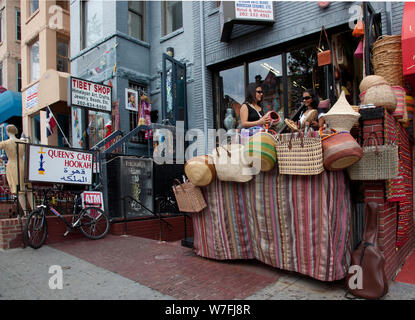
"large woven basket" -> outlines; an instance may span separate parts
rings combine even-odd
[[[377,39],[373,45],[372,52],[373,55],[372,62],[375,74],[384,77],[387,82],[391,85],[403,86],[404,82],[403,75],[402,52],[401,45],[401,35],[382,35]]]
[[[175,195],[179,210],[182,212],[199,212],[208,206],[207,205],[200,188],[194,185],[189,181],[181,184],[176,178],[175,180],[178,184],[172,187]]]
[[[295,175],[317,175],[324,171],[323,160],[323,156],[321,140],[317,132],[311,132],[304,138],[304,134],[301,130],[300,132],[294,132],[280,135],[276,145],[276,149],[279,171],[280,174]]]
[[[378,145],[376,134],[372,133],[369,138],[365,140],[363,148],[363,157],[358,162],[347,168],[349,176],[351,180],[386,180],[396,178],[399,172],[399,164],[398,145]],[[375,145],[368,146],[369,140],[373,141]]]
[[[345,97],[344,91],[343,90],[338,100],[328,112],[324,116],[325,121],[329,124],[330,128],[334,129],[340,132],[349,132],[358,121],[359,117],[360,117],[360,113],[355,111],[349,103]]]
[[[392,113],[395,111],[397,103],[395,93],[390,85],[377,85],[369,88],[366,92],[364,96],[364,104],[373,104],[379,107],[384,107],[388,111]]]

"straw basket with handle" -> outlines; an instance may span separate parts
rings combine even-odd
[[[403,75],[402,52],[401,43],[401,35],[381,35],[374,43],[372,49],[372,62],[374,69],[374,73],[383,77],[387,80],[388,84],[391,85],[403,86],[404,82]]]
[[[266,132],[261,132],[254,135],[250,138],[248,143],[244,146],[244,155],[248,162],[252,161],[252,165],[264,173],[273,169],[276,162],[276,153],[275,149],[276,141],[274,137],[270,134]]]
[[[389,112],[393,113],[396,109],[397,101],[395,93],[390,85],[376,85],[369,88],[364,96],[364,104],[368,105],[369,104],[373,104],[378,107],[383,107]]]
[[[358,161],[362,158],[363,154],[362,148],[350,134],[346,132],[338,133],[336,130],[332,129],[330,134],[325,134],[323,131],[323,127],[321,127],[319,131],[322,142],[323,152],[323,162],[325,169],[331,171],[335,171],[342,170],[352,165]]]
[[[182,183],[177,179],[175,179],[175,185],[173,186],[173,190],[175,195],[179,210],[182,212],[199,212],[206,208],[207,206],[206,202],[200,189],[200,188],[194,185],[189,181]]]
[[[297,175],[317,175],[324,171],[323,162],[323,158],[321,140],[315,132],[310,132],[306,138],[303,132],[299,131],[286,134],[281,134],[276,144],[276,150],[279,170],[280,174]]]
[[[399,172],[399,164],[398,145],[378,145],[378,142],[376,133],[372,132],[364,142],[363,147],[363,156],[359,161],[348,168],[348,173],[351,180],[386,180],[396,178]],[[373,141],[373,145],[369,146],[369,141]]]

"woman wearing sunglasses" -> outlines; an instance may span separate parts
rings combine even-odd
[[[299,118],[300,126],[302,128],[311,126],[316,129],[320,128],[319,127],[319,122],[322,122],[318,118],[318,110],[317,110],[319,103],[319,99],[317,95],[313,90],[308,89],[303,92],[303,96],[302,97],[303,103],[306,107],[305,111],[300,115],[300,120]]]
[[[240,111],[240,117],[242,128],[248,128],[261,127],[271,122],[269,115],[270,112],[264,115],[262,108],[263,91],[261,86],[255,83],[250,83],[247,88],[247,94],[245,102],[242,105]]]

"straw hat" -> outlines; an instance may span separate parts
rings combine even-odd
[[[185,165],[184,168],[185,173],[188,178],[194,185],[202,187],[209,184],[215,179],[216,175],[216,171],[214,165],[213,159],[208,155],[194,157],[188,160]]]
[[[337,101],[329,111],[325,114],[325,119],[328,123],[332,129],[339,131],[344,131],[349,132],[359,118],[361,113],[355,111],[346,99],[344,91],[342,91],[341,95]]]

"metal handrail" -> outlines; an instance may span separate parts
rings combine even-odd
[[[107,137],[106,137],[91,148],[93,150],[97,150],[103,146],[108,142],[120,135],[122,136],[123,134],[123,132],[119,130],[116,131],[112,133]]]

